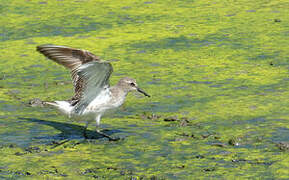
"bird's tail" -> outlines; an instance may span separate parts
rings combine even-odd
[[[71,106],[71,104],[67,101],[44,101],[43,104],[45,105],[49,105],[55,107],[61,111],[62,113],[67,114],[69,115],[71,112],[73,108],[73,106]]]
[[[56,107],[58,106],[56,102],[52,101],[43,101],[43,103],[42,101],[43,105],[48,105]]]

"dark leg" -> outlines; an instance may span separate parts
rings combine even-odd
[[[88,126],[88,122],[86,122],[86,124],[83,129],[83,135],[85,139],[89,139],[88,138],[86,131]]]
[[[101,117],[101,114],[100,114],[97,116],[96,117],[95,121],[96,119],[96,132],[100,135],[109,139],[109,141],[118,141],[119,139],[120,138],[115,138],[111,137],[108,135],[104,133],[99,130]]]
[[[117,137],[118,138],[114,138],[104,133],[97,129],[96,128],[96,132],[102,136],[108,138],[110,142],[111,141],[117,141],[121,139]]]

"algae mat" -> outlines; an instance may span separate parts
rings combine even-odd
[[[255,0],[176,1],[163,0],[144,1],[48,0],[1,0],[0,65],[0,145],[0,179],[183,179],[205,179],[209,178],[232,179],[236,178],[269,179],[289,179],[289,144],[289,101],[289,79],[288,75],[289,65],[288,46],[289,25],[289,2],[284,0]],[[72,93],[69,74],[64,68],[46,59],[35,51],[35,47],[41,44],[54,44],[86,49],[106,60],[111,60],[115,70],[111,80],[112,85],[121,77],[128,76],[136,78],[140,86],[153,96],[149,99],[136,94],[130,94],[124,106],[118,112],[102,119],[104,130],[113,136],[123,138],[117,142],[112,142],[100,137],[86,142],[81,135],[82,123],[72,122],[51,108],[30,107],[29,102],[34,99],[52,100],[69,98]],[[90,135],[94,133],[94,127],[90,126]]]

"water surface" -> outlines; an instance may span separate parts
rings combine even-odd
[[[212,178],[229,179],[235,178],[288,179],[288,149],[277,147],[280,142],[289,143],[288,62],[288,10],[286,1],[216,1],[212,2],[194,1],[107,1],[81,0],[77,1],[59,0],[41,0],[21,1],[11,0],[1,2],[0,62],[0,178],[33,178],[37,179],[50,178],[85,179],[89,178],[112,179],[200,179]],[[62,67],[46,59],[35,51],[35,47],[42,44],[51,44],[64,45],[89,50],[103,59],[112,61],[115,70],[111,78],[111,84],[116,83],[120,77],[128,76],[136,78],[140,86],[153,96],[149,99],[136,94],[130,94],[124,106],[112,116],[102,118],[103,127],[106,133],[123,139],[117,142],[111,142],[95,134],[93,124],[89,129],[89,134],[97,137],[93,140],[85,141],[80,133],[84,123],[72,122],[52,108],[29,107],[29,102],[36,97],[42,100],[56,100],[69,98],[72,94],[69,73]]]

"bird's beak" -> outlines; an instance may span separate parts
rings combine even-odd
[[[150,95],[149,95],[144,91],[141,89],[137,87],[137,91],[143,94],[148,97],[150,97]]]

